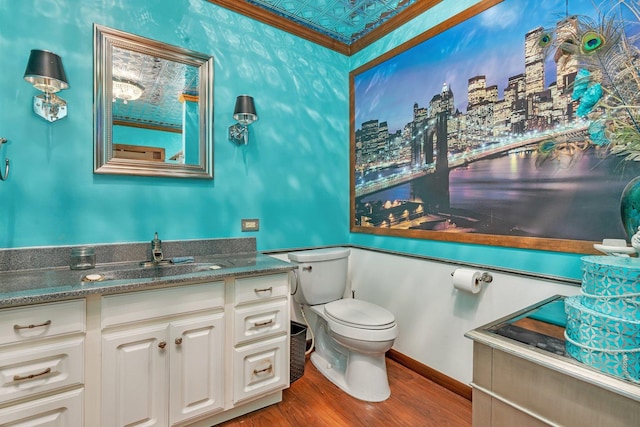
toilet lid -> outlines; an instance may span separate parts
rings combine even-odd
[[[334,320],[351,326],[369,329],[385,329],[391,327],[395,322],[395,318],[393,314],[387,310],[374,304],[365,301],[353,299],[342,299],[325,304],[324,310],[327,315]]]

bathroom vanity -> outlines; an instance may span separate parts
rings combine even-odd
[[[112,265],[97,265],[95,269],[82,271],[57,268],[0,272],[0,425],[104,426],[142,425],[153,426],[209,426],[280,401],[283,389],[289,386],[289,289],[288,274],[295,266],[268,256],[253,252],[197,256],[191,266],[181,265],[141,269],[138,263],[119,262]],[[102,275],[104,280],[89,282],[81,280],[88,274]]]
[[[640,385],[602,373],[568,356],[564,349],[564,296],[556,296],[469,332],[465,335],[473,340],[473,427],[496,426],[606,426],[610,427],[638,425],[640,421]]]

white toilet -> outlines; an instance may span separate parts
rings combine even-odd
[[[315,350],[311,355],[311,361],[318,370],[340,388],[352,396],[365,401],[376,402],[385,400],[391,395],[386,371],[385,352],[391,348],[397,335],[397,328],[394,315],[386,309],[368,302],[349,298],[343,299],[347,283],[347,269],[350,250],[346,248],[329,248],[288,253],[288,258],[299,265],[296,282],[293,286],[294,299],[303,306],[303,311],[309,306],[314,316],[308,318],[315,340]]]

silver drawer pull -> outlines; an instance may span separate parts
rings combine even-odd
[[[268,367],[263,369],[259,370],[254,369],[253,374],[256,375],[265,373],[270,372],[273,370],[271,363]]]
[[[14,326],[14,330],[31,329],[38,327],[43,327],[51,325],[52,321],[51,320],[47,320],[46,322],[39,324],[33,324],[25,326],[15,324]]]
[[[270,320],[262,322],[256,322],[254,323],[254,327],[258,327],[256,328],[267,326],[273,324],[273,319],[270,319]]]
[[[257,293],[264,292],[270,292],[272,291],[272,287],[270,287],[261,289],[256,288],[253,290]]]
[[[37,377],[40,376],[48,374],[51,372],[51,368],[48,368],[43,371],[39,373],[33,374],[26,376],[15,375],[13,378],[14,381],[19,381],[32,379]]]

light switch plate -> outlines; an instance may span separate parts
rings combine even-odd
[[[241,230],[242,232],[251,231],[259,231],[259,219],[242,219],[241,222]]]

